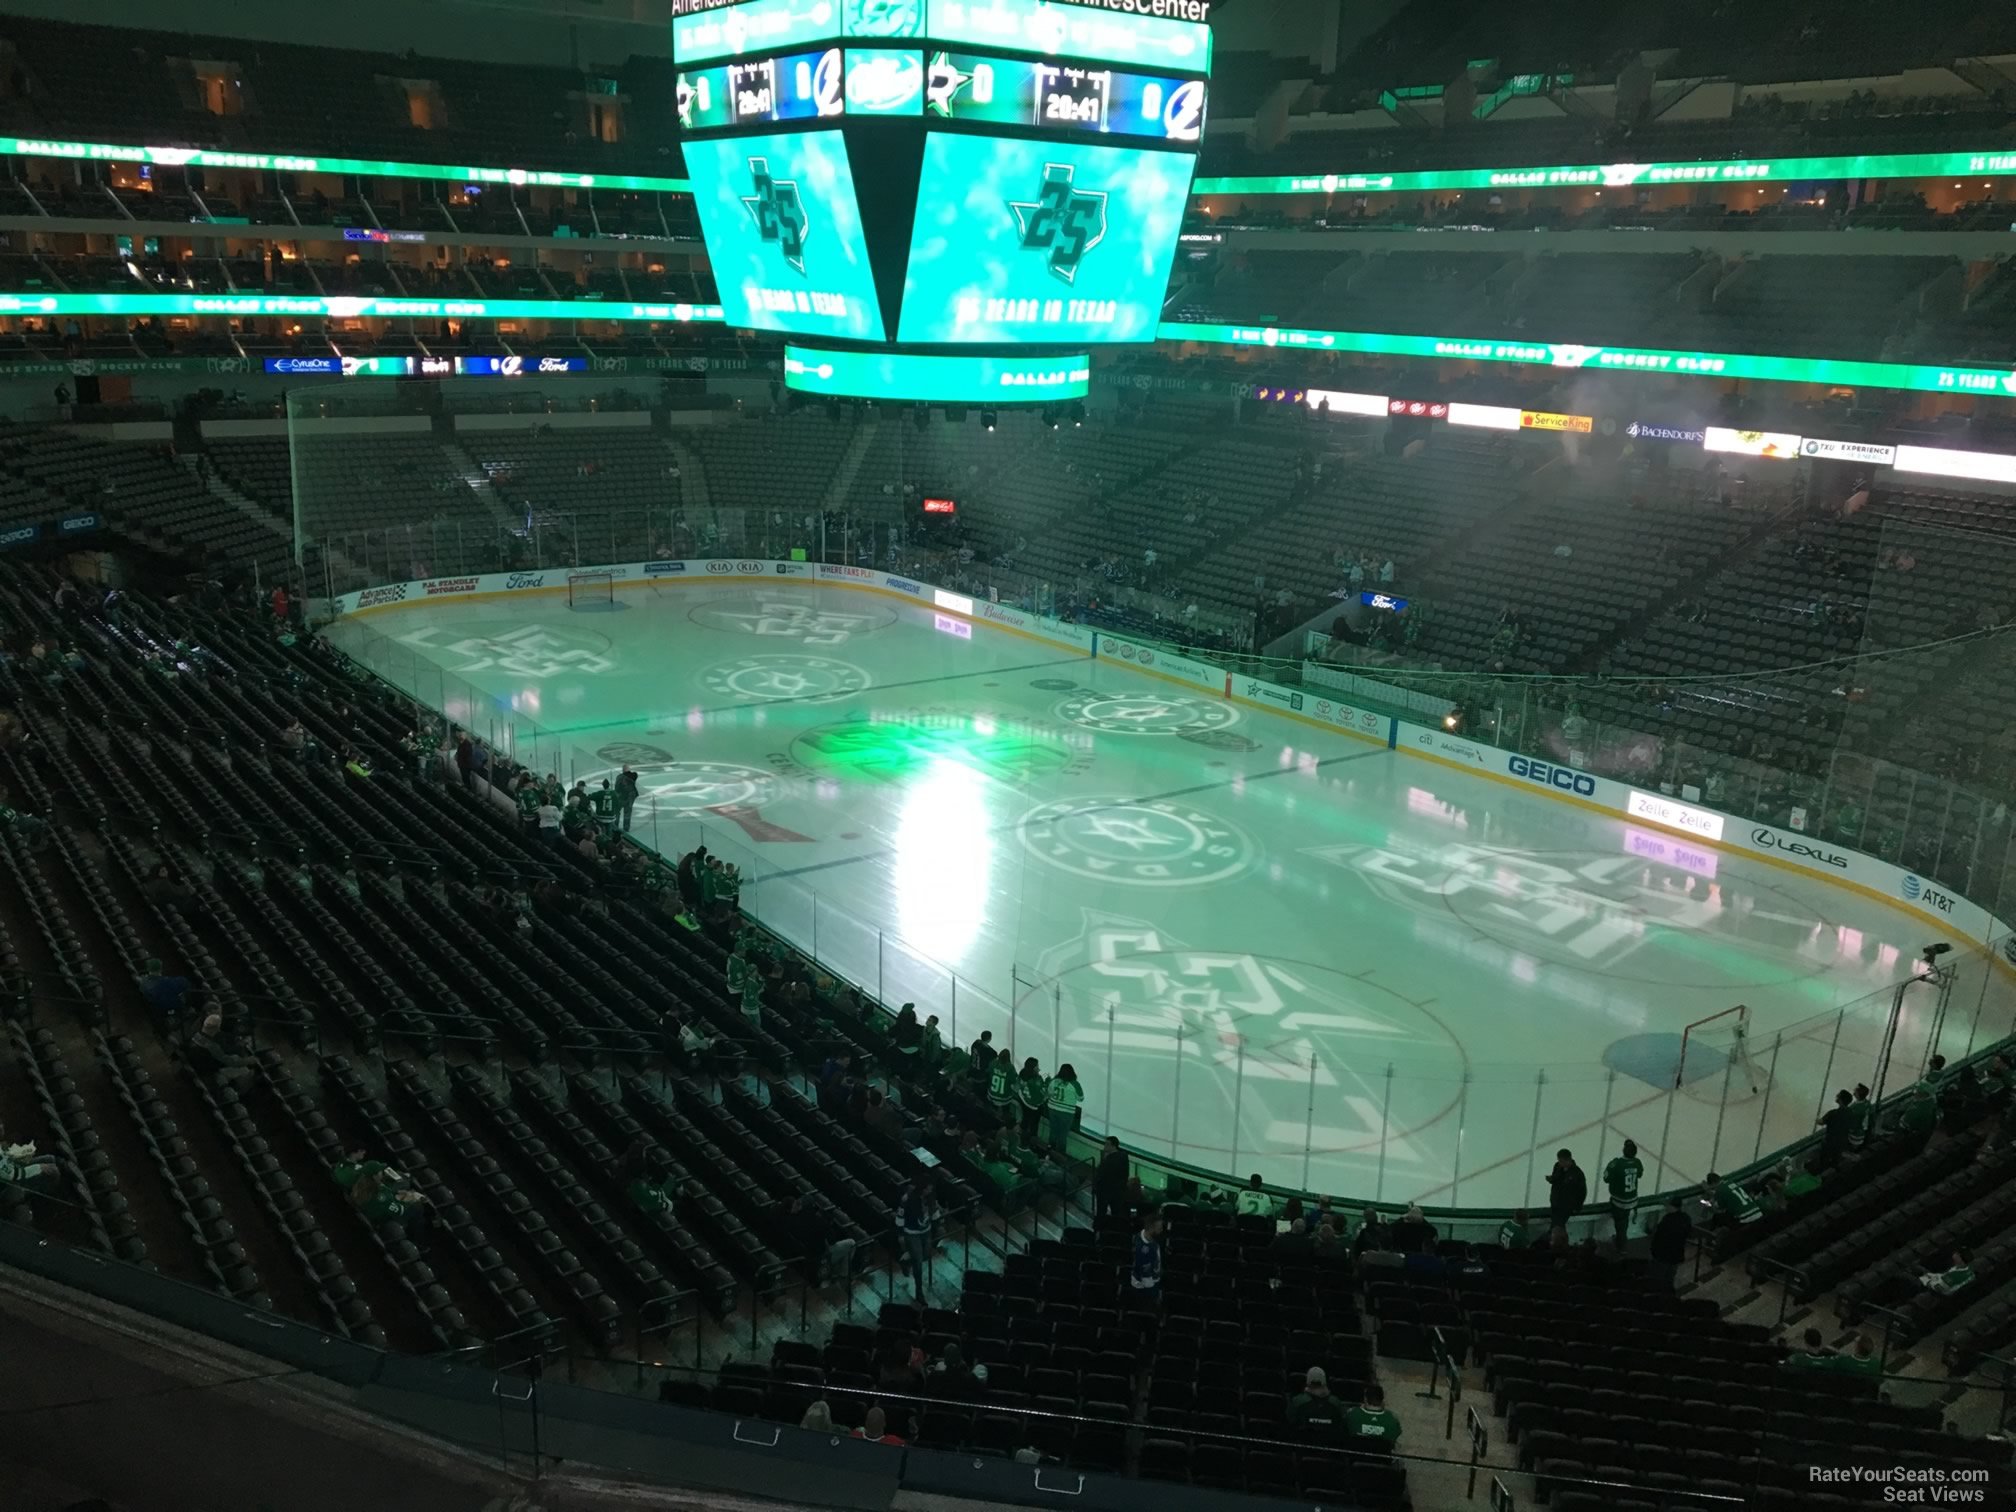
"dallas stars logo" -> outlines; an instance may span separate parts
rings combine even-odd
[[[1104,239],[1107,227],[1107,194],[1102,191],[1079,191],[1075,186],[1075,168],[1070,164],[1045,163],[1038,200],[1031,202],[1007,202],[1019,229],[1019,245],[1023,250],[1045,252],[1050,273],[1068,285],[1074,283],[1083,258]]]
[[[973,80],[973,75],[959,69],[947,54],[941,51],[931,58],[927,78],[926,102],[929,113],[948,118],[953,118],[959,96]]]
[[[766,157],[750,157],[747,162],[752,175],[754,193],[740,198],[754,219],[762,241],[779,245],[786,262],[795,272],[804,275],[804,247],[809,231],[809,223],[796,180],[772,178]]]

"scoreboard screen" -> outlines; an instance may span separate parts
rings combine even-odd
[[[728,324],[793,334],[880,341],[884,329],[845,140],[838,129],[689,139],[683,146],[703,235]]]
[[[766,126],[778,123],[836,117],[844,112],[842,53],[838,47],[827,50],[741,60],[722,65],[681,71],[676,78],[676,99],[681,128],[686,131]]]
[[[1154,339],[1195,162],[1192,154],[1074,142],[931,133],[926,142],[899,320],[898,340],[926,344],[1144,342]]]
[[[935,118],[969,122],[1020,125],[1052,130],[1139,136],[1176,143],[1199,143],[1205,125],[1206,85],[1202,80],[1138,74],[1091,63],[1017,59],[941,51],[933,54],[928,71],[926,110]]]

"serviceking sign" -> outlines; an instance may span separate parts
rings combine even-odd
[[[1590,433],[1593,429],[1593,417],[1547,412],[1522,411],[1519,417],[1520,428],[1526,429],[1561,432]]]

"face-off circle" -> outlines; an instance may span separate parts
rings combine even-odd
[[[1062,701],[1056,708],[1057,716],[1071,723],[1101,732],[1153,735],[1180,735],[1225,728],[1240,720],[1240,712],[1228,703],[1180,694],[1140,693],[1115,693],[1086,690]]]
[[[1252,839],[1226,821],[1193,806],[1173,801],[1080,798],[1050,802],[1033,809],[1016,827],[1022,843],[1034,856],[1066,872],[1100,881],[1151,887],[1192,886],[1229,879],[1252,867],[1259,853]]]
[[[623,766],[641,767],[671,762],[674,758],[671,751],[644,742],[616,742],[597,749],[597,755],[601,760]]]
[[[896,623],[896,611],[877,606],[860,609],[838,607],[828,602],[799,599],[775,593],[728,597],[707,602],[689,612],[690,621],[703,627],[765,638],[787,640],[807,646],[835,646]]]
[[[859,665],[813,655],[769,654],[745,657],[708,669],[701,677],[702,686],[717,697],[766,701],[828,702],[865,692],[874,684],[871,675]]]

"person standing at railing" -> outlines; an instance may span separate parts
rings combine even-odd
[[[1042,1114],[1048,1100],[1048,1084],[1041,1072],[1037,1058],[1029,1057],[1025,1061],[1017,1078],[1015,1091],[1020,1113],[1021,1134],[1024,1141],[1035,1141]]]
[[[1094,1224],[1101,1224],[1125,1212],[1130,1178],[1130,1162],[1117,1137],[1109,1135],[1105,1140],[1093,1178]]]
[[[1609,1206],[1613,1229],[1613,1247],[1620,1252],[1624,1249],[1644,1172],[1644,1165],[1637,1155],[1635,1141],[1625,1139],[1621,1154],[1610,1161],[1604,1170],[1604,1180],[1609,1193]]]
[[[1013,1121],[1016,1098],[1016,1078],[1011,1051],[1003,1046],[993,1060],[988,1075],[987,1101],[998,1122],[1004,1125]]]
[[[1680,1197],[1668,1198],[1665,1208],[1650,1234],[1649,1251],[1654,1290],[1669,1293],[1673,1290],[1679,1267],[1684,1260],[1687,1246],[1693,1234],[1693,1223],[1687,1214]]]
[[[1550,1189],[1549,1212],[1552,1227],[1565,1233],[1568,1223],[1587,1203],[1588,1187],[1586,1175],[1575,1161],[1572,1152],[1564,1148],[1558,1151],[1556,1164],[1546,1177]]]
[[[621,830],[628,834],[631,829],[633,812],[639,793],[640,780],[638,774],[626,764],[621,770],[615,782],[615,793]]]
[[[1073,1066],[1066,1062],[1049,1082],[1047,1100],[1048,1144],[1062,1158],[1067,1148],[1070,1134],[1075,1126],[1077,1112],[1083,1101],[1084,1091]]]

